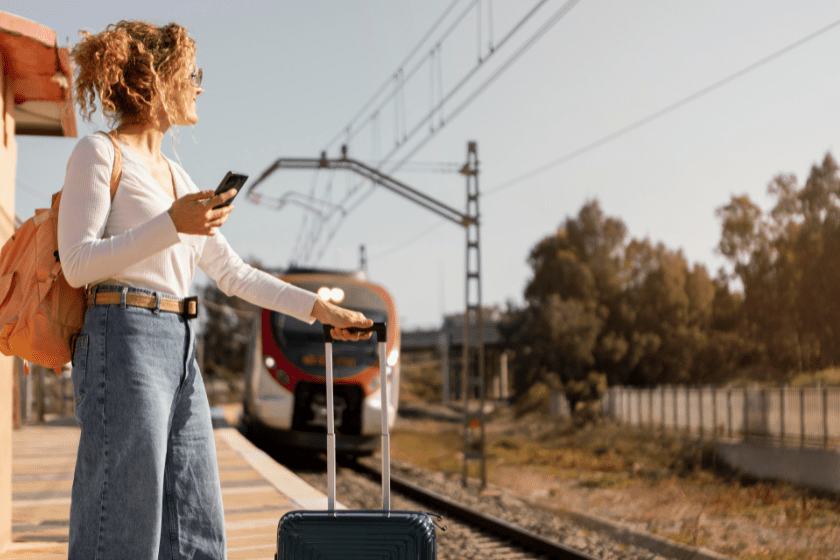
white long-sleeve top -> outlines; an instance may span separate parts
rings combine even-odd
[[[198,265],[225,294],[237,296],[258,306],[287,314],[306,322],[312,323],[311,312],[317,296],[311,292],[293,286],[242,261],[218,230],[214,236],[179,234],[168,213],[173,201],[129,147],[121,143],[123,159],[122,177],[114,199],[110,201],[110,181],[115,155],[112,141],[100,133],[80,139],[68,162],[58,220],[58,246],[63,273],[70,286],[113,284],[157,291],[187,298]],[[180,165],[167,158],[173,175],[176,197],[200,191]]]

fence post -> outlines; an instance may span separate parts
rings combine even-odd
[[[761,413],[761,424],[760,428],[762,431],[762,435],[765,439],[769,439],[770,434],[768,425],[767,404],[767,392],[766,388],[761,388],[760,391]]]
[[[45,408],[45,398],[46,394],[45,385],[45,366],[38,365],[33,368],[31,373],[36,373],[37,385],[36,400],[35,404],[36,408],[36,418],[37,422],[42,423],[44,422]]]
[[[654,400],[654,388],[648,388],[649,412],[649,427],[652,431],[655,426],[654,415],[654,408],[653,404]]]
[[[828,448],[829,435],[828,428],[828,388],[823,388],[822,393],[822,401],[823,423],[823,443],[825,448]]]
[[[619,405],[618,409],[619,415],[618,421],[622,424],[624,424],[624,399],[625,387],[621,387],[618,392],[618,401]]]
[[[665,385],[660,386],[661,408],[661,427],[663,434],[665,431]]]
[[[672,391],[671,391],[673,407],[673,421],[674,419],[673,427],[673,431],[676,432],[678,431],[678,392],[678,386],[672,386]]]
[[[780,388],[780,432],[781,446],[784,447],[785,445],[786,423],[785,425],[785,394],[787,389],[786,384]]]
[[[643,417],[643,401],[644,389],[639,388],[637,393],[638,409],[638,427],[641,428],[644,426]]]
[[[618,422],[621,423],[622,413],[623,415],[623,408],[622,395],[623,387],[616,387],[615,402],[615,417]]]
[[[727,435],[730,440],[733,436],[732,417],[732,389],[728,387],[727,392],[727,428],[728,430]]]
[[[743,390],[743,431],[744,439],[747,439],[749,431],[748,406],[748,393],[747,395],[748,388],[744,387]]]
[[[699,386],[697,390],[698,394],[699,432],[699,439],[702,441],[704,438],[704,416],[703,412],[704,404],[703,402],[704,390],[702,386]]]
[[[691,390],[690,386],[686,386],[686,432],[690,437],[691,433],[691,419],[690,408],[691,394]]]
[[[718,422],[717,420],[718,416],[717,405],[717,388],[712,386],[712,409],[713,415],[712,424],[713,422],[712,431],[712,440],[717,442],[717,426]]]
[[[624,395],[627,391],[627,387],[622,387],[618,393],[619,411],[619,421],[624,425],[624,410],[626,405],[624,401]]]
[[[800,387],[799,394],[800,407],[799,411],[800,413],[800,448],[805,446],[805,391],[804,387]]]
[[[631,415],[630,390],[629,386],[622,389],[623,415],[623,423],[627,425],[631,425]]]

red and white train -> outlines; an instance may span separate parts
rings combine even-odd
[[[256,318],[246,368],[246,383],[243,407],[243,421],[249,433],[268,434],[274,442],[305,450],[321,451],[326,448],[325,350],[321,323],[308,324],[263,308]],[[370,454],[380,447],[381,422],[379,359],[375,334],[367,341],[334,343],[334,388],[336,448],[339,453],[354,455]],[[281,277],[285,281],[313,292],[344,307],[362,312],[370,319],[388,324],[387,358],[388,420],[392,427],[397,414],[400,379],[400,341],[399,318],[392,296],[384,287],[368,281],[363,272],[345,272],[314,270],[293,270]]]

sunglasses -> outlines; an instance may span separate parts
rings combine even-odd
[[[190,80],[193,85],[197,87],[201,85],[203,74],[202,68],[198,68],[197,70],[193,72],[190,76]]]

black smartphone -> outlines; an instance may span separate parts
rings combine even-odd
[[[242,187],[248,179],[248,175],[231,171],[229,171],[225,176],[215,191],[215,195],[218,195],[230,189],[237,189],[237,194],[240,192]],[[220,208],[231,204],[236,195],[234,197],[228,200],[223,204],[215,206],[214,209]]]

